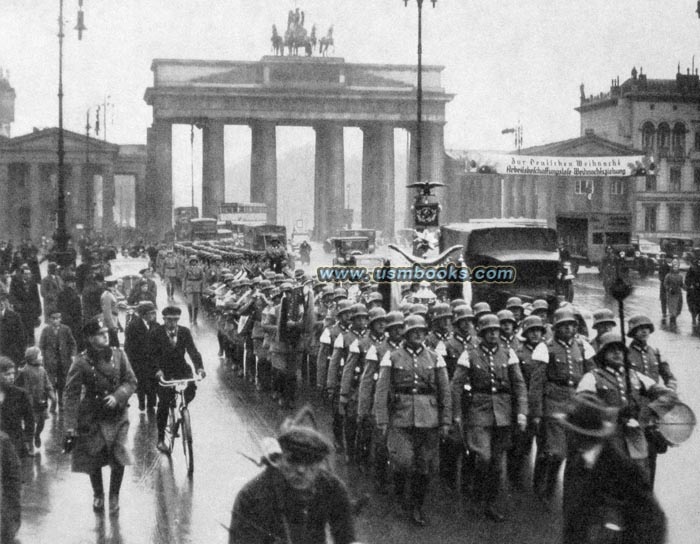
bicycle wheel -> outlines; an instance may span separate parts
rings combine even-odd
[[[172,453],[174,445],[175,440],[178,435],[179,421],[177,417],[177,413],[173,405],[169,408],[168,420],[165,428],[164,441],[166,446],[169,454]]]
[[[181,410],[181,427],[183,448],[188,470],[188,475],[192,475],[194,469],[193,446],[193,441],[190,417],[188,409],[186,407]]]

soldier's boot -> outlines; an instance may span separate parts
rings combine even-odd
[[[425,475],[417,473],[413,473],[411,480],[411,511],[410,518],[412,523],[421,527],[428,525],[428,520],[423,511],[423,506],[429,483],[429,477]]]
[[[547,468],[546,477],[545,498],[550,504],[553,499],[556,491],[559,470],[562,465],[564,460],[557,456],[550,456]]]
[[[187,306],[189,321],[190,325],[192,325],[193,321],[193,308],[191,304],[188,304]]]
[[[453,440],[447,439],[441,442],[440,449],[440,475],[443,482],[446,486],[452,490],[456,490],[456,484],[457,464],[459,453],[459,446],[455,444]]]
[[[541,499],[544,499],[546,486],[546,477],[548,466],[549,456],[543,454],[536,456],[533,479],[533,489],[536,496]]]
[[[199,308],[196,308],[196,306],[193,310],[193,324],[195,324],[196,326],[197,323]]]
[[[376,480],[377,492],[382,495],[388,494],[389,474],[388,455],[385,446],[382,444],[377,444],[374,448],[374,465]]]
[[[345,454],[344,440],[343,419],[341,413],[340,415],[335,407],[334,409],[332,425],[332,430],[334,438],[336,453],[341,454]]]
[[[521,448],[515,447],[508,451],[507,456],[507,475],[512,489],[521,490],[523,489],[522,478],[523,473],[524,457],[522,454]]]
[[[398,471],[393,474],[394,488],[394,492],[399,503],[399,504],[404,511],[408,511],[408,503],[405,498],[405,491],[407,476],[404,472],[398,472]]]
[[[351,415],[347,415],[343,418],[344,420],[343,429],[346,446],[346,451],[348,459],[350,463],[357,463],[357,454],[356,441],[357,427],[356,418]]]
[[[475,498],[476,481],[475,462],[475,455],[469,451],[465,451],[463,455],[461,474],[461,484],[462,492],[465,497]]]

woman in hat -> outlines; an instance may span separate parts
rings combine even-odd
[[[616,431],[617,412],[591,393],[581,393],[576,396],[568,413],[557,414],[557,420],[567,433],[568,454],[564,477],[563,510],[563,544],[609,543],[630,544],[659,544],[666,541],[666,519],[639,467],[617,448],[611,440]]]
[[[335,544],[349,544],[355,541],[351,504],[346,487],[328,468],[327,458],[332,450],[331,442],[314,428],[300,423],[310,409],[305,409],[293,419],[287,419],[281,428],[281,433],[277,441],[270,440],[262,463],[265,468],[259,475],[243,487],[235,499],[229,532],[229,544],[266,544],[283,543],[325,544],[328,529]]]
[[[88,344],[87,349],[78,355],[68,373],[64,395],[65,405],[66,451],[72,450],[72,470],[89,474],[93,492],[93,510],[98,513],[104,512],[104,488],[102,476],[102,466],[111,465],[111,473],[109,489],[109,514],[116,514],[119,509],[119,493],[124,473],[124,466],[131,463],[131,455],[127,448],[128,422],[127,402],[136,389],[137,381],[128,359],[122,350],[109,347],[108,329],[98,320],[91,320],[84,327],[83,334]]]

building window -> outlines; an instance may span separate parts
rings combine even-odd
[[[694,145],[694,147],[696,151],[700,151],[700,132],[695,132]]]
[[[604,242],[603,237],[603,233],[601,232],[594,232],[592,236],[592,243],[596,245],[602,245]]]
[[[681,228],[681,218],[682,210],[681,205],[677,205],[668,205],[669,231],[674,232],[680,232]]]
[[[644,230],[647,232],[656,232],[657,228],[656,226],[657,222],[657,206],[644,206]]]
[[[646,121],[642,127],[642,150],[649,152],[653,151],[655,130],[653,123]]]
[[[652,192],[657,190],[656,177],[655,175],[647,175],[646,178],[645,190],[648,191],[652,191]]]
[[[670,143],[670,129],[668,123],[662,123],[658,125],[657,136],[657,141],[659,150],[668,150]]]
[[[672,137],[672,147],[674,156],[681,157],[685,156],[685,140],[686,128],[684,124],[679,122],[674,125]]]
[[[681,192],[681,167],[670,167],[670,175],[669,192]]]
[[[591,191],[592,185],[592,180],[577,179],[575,182],[575,194],[587,194]]]
[[[624,195],[624,184],[622,179],[612,179],[610,186],[610,195]]]

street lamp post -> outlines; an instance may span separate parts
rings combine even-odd
[[[416,179],[414,183],[410,183],[407,187],[420,189],[414,200],[413,210],[416,229],[420,231],[429,226],[437,226],[439,222],[439,213],[440,207],[436,197],[430,190],[434,187],[443,186],[439,182],[423,181],[422,156],[422,127],[423,123],[422,114],[423,91],[422,84],[422,11],[425,0],[416,0],[418,11],[417,84],[416,101],[417,99],[416,138]],[[434,9],[438,0],[430,0]],[[408,6],[409,0],[404,0],[404,6]]]
[[[73,253],[67,250],[70,236],[67,230],[66,217],[65,172],[65,156],[63,126],[63,52],[64,26],[63,12],[64,0],[59,0],[59,16],[58,20],[59,30],[58,34],[59,44],[59,71],[58,94],[58,140],[57,147],[58,171],[57,190],[58,188],[56,219],[57,225],[54,237],[55,244],[52,258],[60,265],[66,267],[73,264]],[[82,33],[85,29],[82,9],[79,9],[77,29],[79,34],[79,39],[82,39]],[[83,0],[78,1],[81,8]]]

